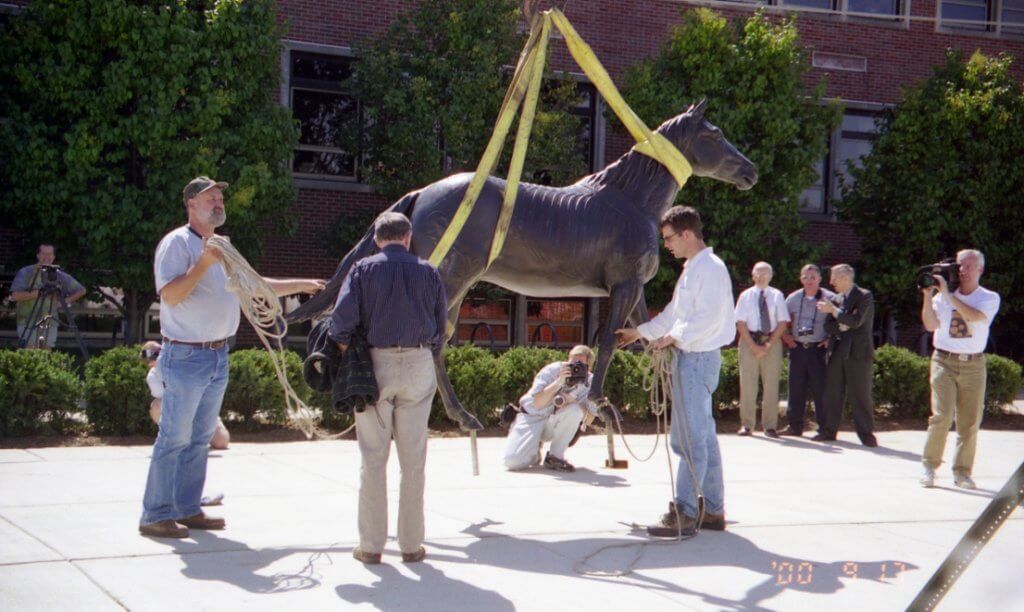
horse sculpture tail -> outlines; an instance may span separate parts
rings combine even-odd
[[[301,322],[315,318],[334,306],[342,284],[352,266],[358,261],[373,254],[376,249],[376,245],[374,241],[374,228],[371,226],[360,241],[349,251],[339,264],[334,274],[323,290],[286,316],[286,320],[290,323]],[[419,190],[408,193],[388,208],[388,212],[397,212],[410,216],[413,207],[420,194]]]

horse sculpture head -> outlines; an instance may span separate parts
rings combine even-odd
[[[719,128],[704,118],[706,100],[702,100],[683,113],[665,122],[658,130],[682,151],[692,166],[694,175],[711,178],[736,186],[739,190],[747,190],[754,186],[758,179],[756,166],[727,140]]]

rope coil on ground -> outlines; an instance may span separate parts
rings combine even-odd
[[[283,340],[287,333],[287,326],[277,294],[230,242],[226,236],[213,235],[205,241],[207,245],[218,250],[222,254],[221,261],[227,276],[226,287],[238,297],[243,315],[252,325],[260,341],[268,351],[277,378],[284,392],[286,408],[290,421],[306,435],[307,439],[314,437],[331,439],[340,437],[352,429],[354,424],[339,434],[326,434],[316,425],[316,414],[297,394],[287,379]]]

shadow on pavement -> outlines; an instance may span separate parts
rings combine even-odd
[[[513,603],[498,593],[475,586],[470,583],[449,578],[441,570],[431,566],[429,556],[425,562],[408,564],[408,568],[417,575],[418,580],[404,575],[394,566],[387,564],[365,566],[367,570],[379,577],[372,585],[354,584],[343,584],[336,587],[336,592],[340,598],[351,604],[369,603],[381,611],[414,609],[512,611],[515,607]]]
[[[904,561],[849,559],[827,561],[791,557],[760,549],[750,541],[733,532],[702,532],[696,538],[680,542],[668,540],[652,540],[637,529],[627,537],[586,538],[552,542],[512,536],[485,529],[499,523],[487,520],[469,527],[463,532],[478,538],[464,546],[431,542],[433,549],[456,553],[448,555],[434,554],[433,558],[455,563],[482,564],[515,571],[559,573],[571,578],[604,581],[651,590],[694,596],[716,609],[733,610],[763,610],[764,602],[787,590],[827,595],[844,589],[842,579],[887,582],[901,579],[904,572],[918,569],[916,565]],[[713,595],[651,575],[650,571],[708,567],[744,569],[764,577],[741,598],[734,600]],[[575,567],[562,563],[549,568],[538,555],[507,554],[509,550],[528,546],[542,548],[574,563]]]

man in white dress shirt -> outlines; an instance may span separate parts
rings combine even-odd
[[[778,438],[777,427],[779,412],[779,386],[782,362],[782,337],[790,318],[783,293],[770,285],[773,275],[772,266],[762,261],[755,264],[752,271],[753,286],[742,292],[737,301],[735,310],[736,324],[740,339],[739,348],[740,407],[741,425],[737,435],[746,436],[752,435],[756,422],[756,403],[759,383],[762,387],[762,423],[766,437]]]
[[[725,530],[723,471],[712,411],[712,395],[718,384],[721,365],[720,348],[734,341],[736,332],[731,279],[725,265],[704,242],[700,214],[691,207],[674,206],[662,216],[660,230],[667,249],[676,257],[687,259],[669,305],[656,317],[634,329],[626,328],[615,331],[622,347],[644,337],[657,349],[672,347],[676,350],[676,365],[672,382],[673,401],[670,440],[672,449],[680,458],[675,481],[675,498],[659,523],[648,527],[648,534],[660,537],[675,537],[681,534],[693,534],[698,527],[717,530]]]

